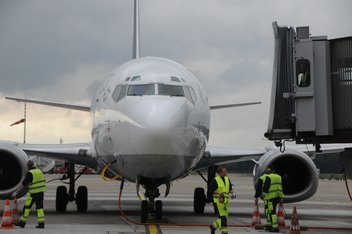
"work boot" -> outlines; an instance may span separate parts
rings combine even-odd
[[[277,233],[279,233],[280,232],[278,228],[274,228],[270,230],[270,232]]]
[[[25,222],[21,221],[20,221],[16,224],[14,225],[19,226],[22,228],[24,228],[26,224]]]
[[[211,234],[215,234],[216,229],[212,226],[214,225],[210,225],[209,227],[211,231]]]
[[[45,226],[43,222],[42,222],[38,223],[39,224],[35,227],[41,229],[42,229],[46,228],[43,226]]]

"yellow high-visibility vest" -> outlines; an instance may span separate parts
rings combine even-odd
[[[33,178],[31,183],[30,183],[28,187],[29,187],[29,193],[32,194],[38,193],[40,192],[44,192],[46,191],[46,187],[45,178],[43,172],[39,169],[32,169],[28,171],[32,174],[32,176]]]
[[[224,195],[224,203],[228,203],[229,197],[230,183],[229,178],[225,176],[224,179],[224,180],[219,176],[216,176],[215,179],[217,183],[217,187],[219,187],[214,191],[213,198],[214,203],[219,203],[219,199],[220,197],[219,193],[223,193]],[[223,181],[225,180],[225,182]]]
[[[272,173],[267,176],[271,179],[271,183],[268,191],[265,195],[264,197],[267,201],[268,200],[276,198],[283,198],[284,196],[283,190],[282,187],[282,180],[281,176],[275,173]]]

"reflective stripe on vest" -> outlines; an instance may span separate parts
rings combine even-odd
[[[46,191],[46,187],[45,178],[43,172],[39,169],[32,169],[28,171],[32,174],[32,176],[33,178],[31,183],[30,183],[28,187],[29,189],[29,193],[32,194],[38,193],[40,192],[44,192]]]
[[[229,195],[230,183],[229,179],[225,175],[224,180],[219,176],[216,176],[215,179],[217,183],[217,187],[218,187],[215,191],[213,195],[213,199],[215,203],[218,203],[219,201],[220,195],[216,193],[223,193],[225,198],[225,203],[228,202]],[[225,179],[225,184],[224,182]]]
[[[265,199],[269,199],[267,200],[278,198],[283,198],[284,196],[282,186],[282,181],[281,176],[275,173],[272,173],[267,176],[271,179],[271,183],[269,188],[268,193],[265,194]]]

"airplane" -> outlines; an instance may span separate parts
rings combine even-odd
[[[145,222],[152,213],[156,219],[162,219],[162,202],[156,199],[160,196],[159,185],[166,185],[165,197],[169,193],[172,181],[180,179],[195,171],[199,172],[205,181],[204,188],[215,176],[216,166],[243,161],[252,160],[256,163],[253,170],[254,184],[269,164],[274,164],[283,178],[283,187],[285,195],[285,202],[294,202],[308,199],[316,192],[318,184],[318,171],[311,158],[301,150],[287,149],[283,152],[274,148],[248,149],[240,149],[209,146],[210,112],[218,109],[259,104],[259,102],[209,106],[208,99],[204,88],[194,75],[183,66],[166,58],[154,57],[140,57],[139,20],[139,0],[134,0],[134,11],[133,55],[131,60],[119,66],[104,79],[93,97],[90,105],[78,105],[12,97],[5,97],[10,100],[52,106],[80,111],[89,112],[92,118],[92,142],[73,144],[23,144],[7,141],[0,141],[0,199],[7,199],[18,188],[25,176],[27,170],[26,163],[30,155],[50,158],[67,162],[69,190],[64,186],[59,186],[56,191],[56,211],[66,212],[68,202],[76,201],[78,213],[87,211],[88,200],[87,195],[88,191],[86,186],[79,186],[76,192],[74,165],[79,164],[95,169],[100,173],[104,170],[105,176],[112,178],[120,174],[124,179],[136,183],[136,194],[140,195],[140,186],[145,189],[145,199],[141,201],[141,221]],[[194,191],[193,209],[195,213],[203,213],[206,202],[206,193],[203,187],[197,187]],[[207,179],[198,171],[207,169]],[[25,191],[17,196],[24,196]]]

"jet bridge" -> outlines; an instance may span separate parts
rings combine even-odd
[[[268,131],[264,134],[268,139],[279,143],[283,140],[293,140],[300,144],[311,143],[317,145],[321,143],[352,143],[352,37],[339,38],[330,40],[325,36],[310,36],[309,27],[280,27],[274,21],[273,26],[275,41],[274,64],[272,82],[272,91]]]

